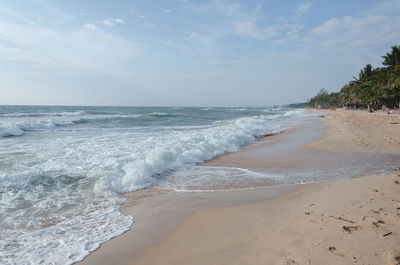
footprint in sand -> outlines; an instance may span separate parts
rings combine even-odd
[[[343,226],[342,228],[344,232],[346,232],[350,234],[352,234],[352,232],[359,230],[363,229],[362,228],[362,226]]]
[[[379,227],[380,227],[384,224],[386,223],[382,220],[379,220],[375,222],[372,222],[373,225],[378,228]]]
[[[373,209],[372,209],[368,212],[371,213],[373,215],[380,215],[381,214],[380,211]]]
[[[346,257],[347,255],[338,250],[336,247],[332,246],[331,245],[328,249],[332,254],[338,256],[342,257]]]
[[[327,249],[331,252],[335,252],[337,249],[333,246],[331,246]]]

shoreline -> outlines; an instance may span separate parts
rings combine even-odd
[[[267,199],[269,198],[296,188],[299,184],[277,184],[267,181],[262,185],[247,187],[198,192],[194,191],[182,191],[180,192],[152,187],[137,191],[124,193],[123,196],[126,200],[121,207],[121,210],[124,215],[130,215],[134,216],[134,222],[131,228],[122,234],[111,239],[101,244],[100,247],[91,253],[82,260],[74,264],[84,265],[111,264],[130,264],[129,260],[160,240],[176,227],[184,219],[197,209],[209,209],[248,203]],[[246,146],[239,151],[230,154],[236,153],[256,147],[261,144],[263,147],[269,144],[272,139],[275,143],[282,143],[278,136],[289,134],[296,131],[296,127],[271,135],[267,135],[258,139],[255,143]],[[227,155],[223,155],[202,163],[202,165],[215,159]],[[154,222],[153,217],[160,218],[160,222]],[[167,198],[167,204],[162,199]],[[152,209],[149,213],[146,209]]]
[[[140,256],[144,250],[156,244],[179,226],[182,221],[195,212],[199,210],[219,208],[245,204],[264,200],[295,189],[300,185],[289,185],[270,186],[247,189],[241,189],[225,191],[207,192],[173,192],[163,191],[156,195],[136,203],[136,193],[132,192],[125,194],[127,201],[121,208],[122,212],[125,214],[134,216],[134,223],[132,228],[123,234],[103,243],[100,248],[93,252],[82,261],[75,264],[97,264],[101,265],[112,264],[132,264],[131,261]]]
[[[205,234],[216,226],[229,225],[230,221],[220,214],[228,209],[240,215],[244,213],[249,214],[248,209],[254,207],[272,207],[271,211],[275,209],[275,218],[281,214],[274,207],[290,209],[297,202],[293,198],[297,196],[302,199],[307,193],[316,194],[321,190],[334,183],[340,183],[347,180],[337,180],[332,182],[323,182],[312,184],[263,187],[248,190],[208,193],[173,193],[165,192],[131,205],[130,203],[140,199],[140,195],[136,194],[139,198],[129,198],[129,193],[125,195],[128,197],[127,203],[122,206],[122,211],[127,214],[133,214],[135,222],[132,228],[124,234],[102,244],[100,248],[77,264],[109,264],[112,260],[112,264],[159,264],[162,260],[162,264],[168,264],[164,256],[158,253],[163,253],[168,256],[171,264],[179,264],[183,262],[187,264],[207,264],[213,263],[223,264],[228,261],[223,259],[224,254],[232,258],[232,248],[226,254],[223,249],[216,251],[203,249],[207,254],[198,255],[191,249],[184,249],[193,239],[192,231],[185,229],[186,226],[198,229],[202,227],[207,230],[201,232],[198,236]],[[246,152],[251,154],[247,161],[240,160],[249,167],[249,163],[264,155],[259,150],[265,148],[272,149],[274,144],[279,143],[276,148],[280,149],[285,137],[294,138],[291,134],[305,130],[300,128],[265,138],[253,145],[246,147],[239,152],[226,155],[204,163],[209,166],[223,166],[229,159],[231,163],[233,158],[239,156]],[[208,246],[214,241],[212,237],[203,239],[201,244],[196,242],[195,246],[204,245]],[[266,216],[257,216],[252,222],[269,222],[271,218]],[[242,234],[237,227],[229,232],[238,237],[246,237],[246,234]],[[211,227],[197,222],[199,218],[215,224]],[[312,147],[301,145],[302,151],[309,149],[315,151],[315,140]],[[327,132],[323,129],[323,138],[317,141],[324,141],[331,132]],[[171,256],[171,244],[180,251]],[[230,260],[229,263],[238,264],[242,258],[236,257],[237,259]],[[282,160],[282,156],[278,156],[275,164]],[[257,264],[258,260],[249,261],[250,263]],[[311,128],[311,130],[318,133],[317,128]],[[211,256],[206,263],[205,256]],[[286,255],[285,260],[289,260],[290,255]],[[324,126],[333,126],[324,122]],[[144,192],[144,197],[148,196],[148,192]],[[304,159],[297,164],[305,163]],[[267,155],[263,161],[269,160]],[[281,259],[275,256],[275,261]],[[278,225],[272,222],[271,226]],[[253,163],[251,168],[256,168]],[[298,152],[292,156],[298,156]],[[213,215],[219,215],[218,219]],[[229,244],[229,240],[223,244]],[[246,242],[250,245],[254,242]],[[151,253],[157,253],[156,257]],[[297,258],[292,261],[303,259]],[[263,259],[268,258],[261,255]],[[292,166],[297,166],[292,162]],[[268,241],[263,243],[268,245]],[[156,258],[160,258],[157,262]]]

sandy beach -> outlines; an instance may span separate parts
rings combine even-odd
[[[392,174],[367,176],[301,185],[280,185],[230,191],[203,193],[173,193],[156,189],[126,194],[127,201],[122,212],[135,216],[135,223],[130,231],[105,243],[79,264],[364,264],[400,264],[400,172],[393,169]],[[276,136],[266,137],[255,145],[245,148],[239,152],[226,155],[204,163],[209,166],[234,166],[246,168],[290,168],[296,170],[312,167],[330,168],[350,160],[357,164],[366,163],[373,158],[370,154],[380,153],[379,159],[388,160],[393,168],[400,167],[398,156],[400,148],[400,119],[398,115],[337,110],[322,112],[322,138],[319,132],[321,124],[299,128]]]
[[[0,77],[0,265],[177,265],[362,264],[369,265],[400,264],[400,30],[400,0],[334,1],[194,0],[138,1],[73,1],[23,0],[0,2]]]
[[[307,147],[312,149],[340,152],[386,153],[400,154],[400,115],[396,114],[388,114],[382,111],[371,113],[364,111],[344,111],[339,109],[335,111],[323,110],[323,123],[326,127],[321,133],[325,136],[320,140],[307,145]]]

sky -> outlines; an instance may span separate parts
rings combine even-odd
[[[246,1],[224,0],[158,0],[129,1],[119,0],[53,0],[0,0],[0,105],[92,105],[155,106],[260,106],[303,102],[312,97],[322,88],[332,91],[338,91],[369,62],[375,67],[381,66],[382,56],[389,52],[391,46],[400,44],[400,0],[335,0],[302,1],[284,0],[250,0]]]

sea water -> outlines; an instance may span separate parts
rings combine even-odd
[[[265,133],[276,133],[295,125],[308,113],[303,110],[295,110],[278,107],[264,108],[166,108],[144,107],[73,107],[51,106],[0,106],[0,264],[70,264],[82,259],[102,243],[128,230],[132,224],[134,217],[122,215],[119,208],[122,202],[121,193],[141,189],[155,185],[169,189],[182,190],[192,186],[211,187],[219,183],[234,184],[247,178],[269,178],[273,180],[275,176],[256,173],[241,169],[200,167],[195,164],[223,154],[239,150],[243,146],[250,144]]]

